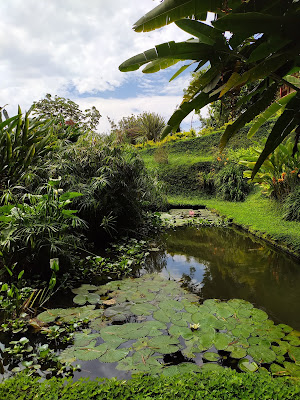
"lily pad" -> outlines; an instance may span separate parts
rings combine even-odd
[[[75,348],[74,352],[74,356],[78,359],[84,361],[89,361],[94,360],[98,358],[104,354],[108,349],[108,343],[104,343],[96,347],[92,346],[79,348]]]
[[[212,361],[216,361],[220,359],[220,355],[218,353],[212,352],[205,352],[202,356],[205,360]]]
[[[259,345],[253,345],[255,346],[250,346],[248,350],[247,351],[250,356],[258,363],[271,363],[276,360],[276,355],[274,351],[269,348],[265,346]]]
[[[217,350],[225,350],[228,346],[233,340],[233,338],[231,335],[223,333],[217,333],[214,338],[214,344]]]
[[[158,321],[165,323],[169,323],[170,321],[170,317],[167,315],[166,314],[163,310],[158,310],[153,312],[153,318]]]
[[[241,370],[241,371],[246,372],[253,372],[257,371],[259,367],[258,366],[255,362],[250,362],[248,359],[244,358],[240,360],[239,359],[238,365]]]
[[[78,294],[74,297],[73,301],[74,303],[79,305],[83,305],[87,303],[94,304],[96,304],[100,302],[100,297],[98,294],[92,293],[89,293],[85,294]]]
[[[122,348],[124,349],[110,349],[108,350],[102,355],[99,358],[100,361],[106,363],[112,363],[117,362],[121,360],[126,357],[130,350]]]
[[[157,310],[157,306],[156,308],[154,305],[146,303],[144,303],[140,304],[132,305],[130,309],[133,314],[138,315],[143,315],[148,316],[152,314],[153,312]]]
[[[297,347],[291,346],[288,352],[290,359],[294,361],[297,365],[300,365],[300,347]]]

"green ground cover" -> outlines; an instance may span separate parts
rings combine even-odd
[[[99,379],[94,381],[82,380],[75,382],[68,380],[56,379],[46,380],[39,383],[37,378],[34,379],[30,376],[20,375],[15,378],[6,381],[0,385],[0,400],[31,400],[35,399],[52,400],[78,400],[97,399],[105,400],[122,399],[138,400],[165,399],[175,399],[235,400],[240,399],[246,400],[255,399],[265,400],[269,399],[276,400],[296,400],[300,398],[300,384],[290,382],[284,378],[275,379],[265,374],[239,374],[234,371],[226,370],[218,373],[209,371],[195,375],[183,375],[172,377],[164,377],[138,376],[128,381],[108,380]]]
[[[275,243],[280,244],[287,249],[296,253],[300,254],[300,226],[299,222],[286,221],[282,218],[280,209],[278,203],[272,200],[262,196],[260,192],[256,191],[248,196],[244,202],[232,202],[219,200],[213,197],[197,195],[171,195],[168,197],[169,203],[174,206],[185,205],[204,205],[211,209],[217,210],[220,214],[233,219],[233,222],[247,228],[251,232],[259,236],[269,239]]]

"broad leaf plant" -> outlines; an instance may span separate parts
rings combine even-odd
[[[143,73],[152,73],[169,67],[181,61],[189,62],[180,68],[170,80],[174,79],[194,62],[197,70],[209,66],[208,70],[190,85],[179,108],[172,115],[162,134],[162,138],[177,128],[182,120],[194,110],[199,110],[205,106],[223,97],[226,93],[239,90],[250,83],[256,84],[252,92],[242,97],[240,104],[245,103],[251,97],[252,105],[233,122],[228,125],[220,141],[221,151],[235,133],[246,124],[268,109],[267,116],[277,108],[282,111],[267,140],[264,148],[252,172],[253,178],[266,159],[274,150],[292,131],[296,129],[296,141],[300,136],[300,80],[295,74],[300,70],[300,59],[299,55],[300,45],[300,0],[165,0],[136,22],[133,27],[136,32],[148,32],[174,22],[179,28],[194,36],[187,41],[177,43],[173,41],[158,45],[153,48],[135,56],[122,63],[119,68],[124,72],[137,70],[144,65]],[[278,103],[277,99],[279,90],[283,84],[291,88],[292,92],[287,99]],[[215,17],[212,26],[205,23],[208,11],[214,13]]]

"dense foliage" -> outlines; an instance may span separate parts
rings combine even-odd
[[[146,214],[150,209],[154,210],[163,206],[164,200],[162,196],[161,185],[156,179],[147,172],[142,161],[132,147],[119,145],[111,140],[97,136],[87,136],[74,145],[70,145],[63,151],[57,154],[48,165],[49,176],[62,176],[61,184],[64,189],[70,191],[80,192],[83,196],[77,198],[75,204],[81,217],[88,223],[89,229],[88,234],[91,240],[95,240],[99,244],[113,236],[123,235],[134,230],[145,222]]]
[[[280,400],[296,400],[300,395],[300,389],[298,384],[294,384],[284,379],[272,379],[269,375],[251,374],[238,374],[234,371],[227,371],[221,372],[208,372],[195,375],[183,375],[172,377],[162,377],[158,378],[143,376],[136,377],[126,382],[113,379],[109,380],[98,379],[94,381],[82,380],[74,383],[70,380],[53,379],[40,382],[36,379],[23,375],[8,380],[0,385],[0,400],[6,400],[14,398],[20,400],[32,400],[38,398],[45,400],[71,400],[80,399],[84,400],[93,399],[111,400],[120,399],[162,399],[166,400],[181,399],[230,400],[241,399],[245,400],[256,399],[265,400],[269,399]]]
[[[295,129],[299,132],[300,110],[300,98],[299,79],[291,74],[299,71],[299,42],[298,27],[300,20],[300,7],[298,1],[284,0],[259,2],[255,0],[220,0],[203,2],[202,0],[166,0],[135,23],[133,28],[138,32],[147,32],[174,22],[181,29],[194,36],[187,41],[177,43],[173,41],[159,45],[127,60],[119,67],[121,71],[133,71],[146,64],[143,72],[150,73],[172,66],[180,61],[191,60],[192,62],[182,67],[171,79],[176,77],[191,64],[197,63],[196,71],[208,63],[210,68],[198,79],[194,80],[187,90],[182,103],[170,119],[162,135],[166,135],[178,127],[181,121],[194,109],[200,109],[230,93],[238,94],[247,84],[255,84],[254,88],[250,95],[244,94],[239,103],[246,103],[251,95],[252,105],[236,119],[234,123],[228,125],[221,139],[221,148],[223,148],[231,137],[248,122],[271,106],[266,115],[272,115],[274,107],[278,108],[278,104],[272,105],[279,88],[283,83],[294,90],[285,103],[279,106],[283,112],[274,126],[263,150],[253,170],[253,177],[268,155]],[[215,17],[211,27],[203,22],[207,16],[207,12],[213,12]],[[226,35],[227,30],[231,35]]]
[[[161,133],[165,125],[164,118],[158,114],[153,112],[144,112],[136,116],[132,115],[128,117],[124,117],[117,123],[110,120],[112,131],[112,136],[119,142],[125,143],[136,144],[143,143],[147,141],[152,141],[156,142],[160,139]]]

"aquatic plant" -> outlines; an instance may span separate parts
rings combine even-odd
[[[78,334],[73,346],[66,349],[60,355],[61,361],[92,360],[99,359],[100,362],[118,362],[117,369],[138,373],[174,375],[182,369],[186,371],[215,370],[229,364],[242,371],[269,371],[274,375],[289,375],[300,378],[300,333],[283,324],[275,325],[264,311],[256,308],[247,301],[236,299],[225,302],[211,298],[200,305],[196,296],[185,291],[174,281],[168,281],[158,275],[153,274],[134,279],[126,279],[122,281],[113,281],[103,286],[85,285],[75,289],[75,294],[88,298],[92,294],[101,296],[104,308],[96,309],[95,305],[89,305],[72,309],[58,309],[48,310],[39,315],[38,319],[45,323],[69,321],[80,315],[90,319],[90,329]],[[170,355],[181,352],[185,361],[182,365],[170,366],[164,361],[166,355]],[[124,323],[121,325],[111,325],[112,322]],[[201,355],[202,362],[198,363]]]

